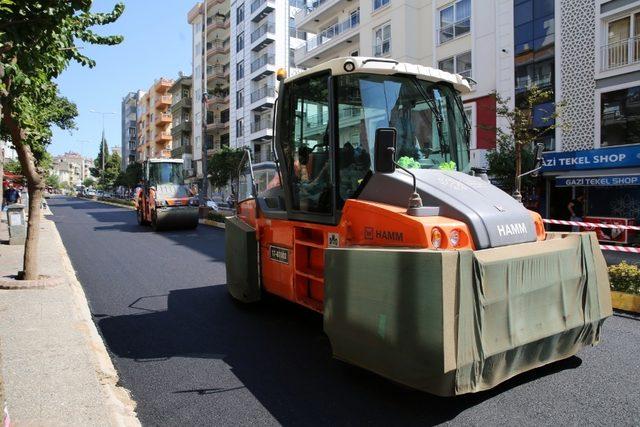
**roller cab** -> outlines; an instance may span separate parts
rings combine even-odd
[[[238,201],[236,216],[227,220],[227,282],[232,297],[255,304],[267,292],[322,313],[334,356],[400,383],[445,397],[488,389],[519,373],[568,357],[599,341],[602,322],[612,313],[605,262],[594,235],[587,233],[547,234],[540,217],[470,170],[468,144],[469,128],[459,95],[469,92],[469,82],[460,76],[425,67],[377,58],[339,58],[281,81],[275,108],[276,125],[273,148],[278,162],[268,165],[252,165],[250,153],[246,152],[233,187]]]
[[[146,160],[143,164],[143,183],[136,200],[136,212],[138,223],[142,225],[150,224],[154,230],[160,230],[172,228],[195,228],[198,224],[198,200],[184,181],[183,159],[175,159],[159,158]]]

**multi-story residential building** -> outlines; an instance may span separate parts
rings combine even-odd
[[[137,149],[138,161],[143,161],[149,158],[158,157],[170,157],[170,152],[172,145],[171,126],[172,122],[172,117],[170,109],[172,103],[172,99],[169,90],[173,84],[173,80],[164,78],[157,79],[149,90],[140,98],[140,114],[138,118],[138,144]]]
[[[293,65],[292,51],[303,44],[307,34],[297,30],[293,18],[304,2],[300,1],[274,0],[231,0],[231,50],[232,54],[230,90],[230,133],[232,147],[250,147],[254,155],[254,162],[265,161],[271,159],[270,141],[273,134],[271,110],[275,101],[276,71],[280,68],[286,69],[288,74],[292,75],[298,71]]]
[[[54,157],[52,163],[52,173],[58,176],[60,183],[67,183],[74,186],[79,185],[83,182],[84,179],[90,177],[90,169],[93,165],[92,159],[83,158],[80,154],[73,152],[68,152],[62,155]]]
[[[135,92],[130,92],[123,98],[121,106],[121,148],[122,160],[121,169],[124,171],[129,164],[136,161],[137,137],[137,123],[139,115],[139,103],[144,93],[140,90]]]
[[[192,158],[195,164],[193,168],[195,176],[200,180],[203,176],[203,152],[209,157],[216,150],[229,145],[229,85],[231,44],[230,39],[230,27],[229,0],[207,0],[194,6],[188,14],[188,21],[192,28],[192,118],[193,151]]]
[[[191,113],[193,100],[192,91],[192,77],[180,74],[178,78],[170,90],[172,97],[172,104],[171,109],[173,120],[171,131],[172,135],[172,147],[171,156],[174,158],[183,159],[185,171],[187,171],[187,176],[193,176],[192,157],[193,152],[192,133],[192,117]]]
[[[467,0],[307,0],[306,5],[295,14],[295,24],[298,29],[310,33],[306,42],[297,48],[294,54],[295,64],[300,67],[308,68],[333,58],[345,56],[357,56],[391,58],[403,62],[416,63],[460,74],[477,82],[470,94],[464,97],[465,109],[472,125],[471,148],[472,163],[476,166],[484,166],[486,150],[495,147],[495,108],[495,99],[492,95],[496,87],[496,23],[494,2],[482,2]]]
[[[498,75],[497,90],[502,96],[511,98],[513,105],[517,105],[532,85],[549,90],[554,98],[533,109],[533,126],[542,128],[550,123],[543,118],[560,105],[561,116],[558,127],[541,139],[547,150],[541,183],[532,197],[531,207],[539,209],[546,217],[564,219],[569,217],[568,203],[580,194],[586,196],[584,214],[593,217],[614,217],[640,220],[640,128],[637,124],[640,120],[640,74],[639,36],[640,32],[640,1],[594,0],[579,2],[568,0],[542,1],[520,0],[500,0],[496,5],[498,25],[496,30],[500,53],[496,62]]]

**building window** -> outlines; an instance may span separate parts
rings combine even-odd
[[[460,0],[449,6],[439,10],[439,43],[444,43],[457,37],[461,36],[470,32],[471,10],[471,0]]]
[[[236,52],[240,52],[244,47],[244,34],[243,32],[237,35],[236,46]]]
[[[374,56],[378,57],[382,56],[386,56],[390,54],[391,42],[391,24],[387,23],[376,29],[374,29]]]
[[[243,119],[238,119],[236,122],[236,136],[238,137],[242,137],[243,135]]]
[[[640,86],[636,86],[625,89],[618,90],[601,94],[601,146],[603,147],[630,144],[636,144],[640,143],[640,109],[638,108],[640,96]]]
[[[244,91],[243,89],[236,91],[236,108],[242,108],[244,103]]]
[[[236,18],[237,22],[236,23],[238,24],[244,20],[244,3],[241,4],[241,5],[237,7],[236,12]]]
[[[471,77],[472,73],[471,53],[470,51],[448,58],[447,58],[438,62],[438,68],[441,70],[460,75],[464,77]]]
[[[354,56],[355,57],[359,56],[359,51],[357,50],[353,51],[350,54],[350,56]]]
[[[241,61],[237,63],[236,70],[236,79],[240,79],[244,77],[244,61]]]
[[[602,70],[605,71],[611,69],[633,64],[640,62],[640,13],[636,13],[606,23],[607,35],[607,43],[602,49]]]
[[[375,11],[389,4],[390,2],[390,0],[373,0],[373,10]]]

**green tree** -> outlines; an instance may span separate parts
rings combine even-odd
[[[512,109],[509,104],[509,100],[494,94],[496,101],[496,116],[501,119],[506,126],[496,128],[497,143],[496,148],[487,152],[487,159],[491,175],[499,180],[505,190],[520,192],[518,176],[522,174],[523,170],[528,171],[533,167],[534,161],[532,153],[534,145],[544,136],[552,132],[559,127],[566,129],[568,124],[562,122],[562,117],[564,110],[564,103],[557,103],[549,108],[553,99],[553,92],[532,86],[527,92],[521,103]],[[533,184],[532,178],[528,176],[521,181],[525,186]],[[538,117],[538,123],[534,124],[534,115]]]
[[[128,165],[124,173],[123,181],[123,185],[129,188],[135,187],[142,179],[142,167],[141,163],[133,162]]]
[[[112,188],[116,185],[116,179],[120,173],[121,157],[117,152],[107,156],[104,173],[102,173],[98,180],[98,186],[104,190]]]
[[[41,163],[51,138],[51,126],[55,125],[63,129],[72,129],[77,112],[75,105],[59,95],[56,80],[72,61],[91,67],[95,65],[94,61],[80,53],[75,43],[105,45],[113,45],[122,42],[122,36],[101,36],[89,28],[111,23],[117,20],[124,10],[124,5],[118,3],[110,13],[91,13],[91,0],[0,0],[0,138],[9,139],[17,152],[23,173],[27,180],[29,195],[29,217],[24,256],[24,272],[20,277],[29,280],[38,279],[37,247],[39,234],[40,205],[44,184],[44,176]]]
[[[229,182],[231,178],[237,174],[240,163],[244,154],[244,150],[240,148],[236,149],[231,149],[225,146],[219,151],[213,154],[213,155],[208,161],[208,172],[210,176],[210,183],[215,188],[221,188],[226,186]]]
[[[50,174],[46,177],[45,182],[47,187],[51,187],[55,189],[60,189],[61,187],[61,183],[58,176],[54,174]]]
[[[89,177],[88,177],[83,180],[82,185],[86,187],[91,187],[95,185],[95,181],[93,178]]]
[[[22,171],[19,160],[13,160],[13,159],[4,163],[4,170],[11,173],[21,175]]]

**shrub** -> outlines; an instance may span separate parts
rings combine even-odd
[[[621,263],[614,265],[608,267],[611,289],[617,291],[634,294],[640,294],[640,268],[635,265],[629,265],[626,261],[622,261]]]
[[[216,212],[209,212],[206,219],[218,222],[224,223],[225,221],[226,216],[220,213]]]

